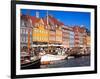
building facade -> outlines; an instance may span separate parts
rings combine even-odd
[[[69,27],[69,47],[72,48],[74,47],[74,35],[75,37],[74,32],[72,27],[71,27]]]
[[[86,30],[84,27],[76,26],[73,27],[73,28],[75,35],[74,37],[75,41],[75,47],[86,47],[87,43],[87,38],[86,40],[87,35]]]
[[[33,27],[33,37],[32,35],[33,39],[33,42],[48,42],[48,30],[45,29],[44,26],[45,28],[43,20],[34,16],[31,16],[32,23]]]
[[[90,49],[91,43],[91,38],[89,34],[87,34],[86,37],[86,47],[89,47]]]
[[[64,48],[69,48],[69,39],[70,41],[69,34],[70,33],[68,27],[68,26],[63,26],[62,31],[62,44]]]
[[[79,46],[81,47],[85,47],[86,44],[85,43],[84,39],[86,39],[86,29],[84,27],[80,27],[79,32],[80,30],[79,35],[79,42],[80,40]]]
[[[21,48],[26,47],[24,48],[31,47],[32,41],[32,23],[30,17],[31,16],[25,15],[21,15],[21,21],[20,34],[20,41],[21,45],[20,43],[21,47]]]
[[[62,44],[62,27],[60,26],[56,26],[56,43],[61,44]]]
[[[49,30],[48,31],[48,40],[50,44],[51,42],[51,44],[56,42],[56,34],[55,25],[51,18],[51,16],[47,16],[44,18],[43,19],[45,25],[45,29]]]

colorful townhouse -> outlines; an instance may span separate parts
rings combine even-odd
[[[45,26],[48,31],[48,36],[49,44],[54,44],[56,41],[56,31],[54,22],[52,20],[50,15],[47,16],[47,17],[43,19],[45,24]]]
[[[69,28],[68,26],[63,26],[62,29],[62,44],[64,48],[69,48],[69,44],[70,38],[68,37],[70,37],[69,33],[70,35]]]
[[[75,47],[86,47],[87,43],[87,38],[86,40],[87,36],[86,29],[83,27],[78,26],[74,26],[73,28],[75,35],[74,37],[75,41]]]
[[[86,38],[86,47],[89,47],[90,49],[91,43],[91,38],[89,33],[87,33]]]
[[[79,32],[80,30],[79,35],[79,42],[80,40],[79,45],[81,47],[85,47],[86,45],[85,41],[86,37],[86,29],[84,27],[80,27]]]
[[[52,31],[54,29],[55,30],[56,38],[56,44],[62,44],[62,26],[64,26],[64,24],[63,23],[59,21],[55,18],[54,17],[49,15],[50,22],[54,24],[52,26],[51,24]]]
[[[33,27],[33,42],[39,44],[47,43],[48,41],[48,31],[49,30],[45,29],[44,23],[42,19],[43,18],[38,18],[34,16],[31,16],[32,23]]]
[[[72,27],[69,27],[69,47],[72,48],[73,48],[75,43],[74,38],[75,35]]]
[[[21,43],[20,41],[21,45],[20,43],[22,49],[25,48],[30,48],[32,44],[32,23],[29,15],[21,15],[21,21],[20,26],[21,24],[20,31],[20,39]]]
[[[44,17],[44,22],[45,24],[48,23],[48,28],[47,26],[49,33],[49,43],[53,43],[60,44],[62,43],[62,26],[64,26],[64,24],[57,20],[57,19],[50,15],[48,15],[45,19]]]
[[[74,26],[73,29],[75,35],[74,36],[74,47],[79,47],[79,42],[80,44],[79,37],[79,26]]]

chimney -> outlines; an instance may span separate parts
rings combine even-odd
[[[39,18],[39,13],[40,12],[36,11],[36,17]]]

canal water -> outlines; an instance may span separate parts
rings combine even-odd
[[[61,60],[54,62],[54,64],[45,65],[41,65],[41,68],[55,68],[68,67],[79,67],[86,66],[90,66],[90,56],[81,56],[83,57],[71,58],[63,60]]]

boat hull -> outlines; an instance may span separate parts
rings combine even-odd
[[[39,58],[38,60],[24,64],[21,65],[21,69],[35,69],[40,68],[41,63]]]

